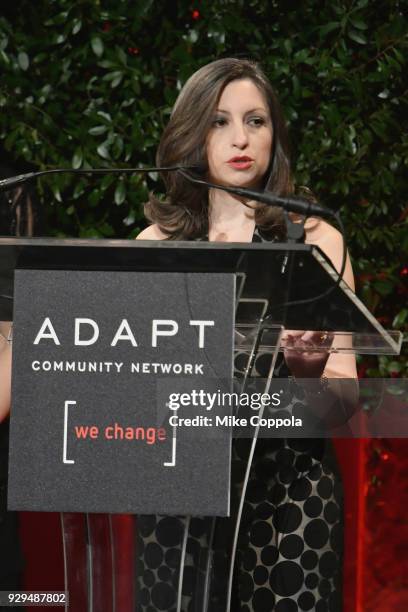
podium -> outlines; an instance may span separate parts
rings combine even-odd
[[[48,272],[64,272],[63,282],[69,286],[69,273],[128,274],[179,274],[194,284],[194,275],[221,275],[233,279],[234,345],[235,360],[241,364],[237,385],[242,392],[260,376],[254,373],[255,359],[261,354],[270,356],[261,384],[264,394],[270,390],[278,354],[286,347],[282,341],[284,330],[317,330],[333,339],[332,343],[323,347],[318,344],[312,350],[373,354],[399,354],[402,340],[400,332],[386,332],[343,281],[336,287],[337,274],[326,256],[314,245],[277,243],[252,243],[160,242],[152,241],[20,239],[2,238],[0,242],[0,320],[11,320],[13,316],[13,300],[15,296],[14,313],[22,311],[17,299],[21,292],[21,282],[28,278],[43,279],[39,285],[43,293]],[[126,503],[121,510],[119,501],[110,512],[77,508],[60,508],[64,544],[66,589],[70,592],[70,610],[145,610],[151,604],[143,601],[144,595],[137,586],[137,576],[144,571],[135,542],[137,530],[143,521],[130,514]],[[178,554],[167,560],[173,571],[173,593],[171,608],[160,602],[157,609],[183,610],[183,597],[188,593],[190,610],[199,611],[214,610],[214,596],[221,611],[233,610],[233,585],[237,543],[251,464],[260,429],[255,427],[247,439],[244,475],[239,496],[231,500],[229,518],[222,512],[216,517],[190,505],[188,513],[174,512],[171,525],[178,531]],[[194,518],[204,515],[201,522],[203,546],[194,554],[188,549],[190,531],[197,528]],[[30,497],[23,501],[17,489],[18,478],[14,478],[13,496],[13,509],[30,509]],[[24,414],[17,405],[12,415],[11,434],[15,437]],[[185,563],[187,554],[192,555],[196,563],[193,580],[187,574]],[[222,473],[221,490],[229,491],[228,466]],[[11,448],[11,472],[17,473],[19,457]],[[30,329],[25,326],[18,342],[24,347],[24,338]],[[146,510],[137,506],[139,515],[152,514],[151,506]],[[21,372],[23,361],[13,354],[14,362]],[[42,505],[40,499],[33,509],[56,510]],[[13,371],[13,390],[17,390],[19,381]],[[225,554],[219,565],[216,554],[221,550]],[[177,496],[183,505],[183,489]],[[169,307],[164,294],[162,306]],[[187,303],[191,297],[187,290],[185,296]],[[211,295],[207,302],[211,308]],[[14,281],[20,277],[19,285]]]

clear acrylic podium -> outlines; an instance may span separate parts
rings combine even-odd
[[[226,272],[236,275],[235,352],[245,359],[238,383],[242,391],[251,382],[255,357],[264,352],[271,356],[265,381],[264,393],[268,391],[278,353],[285,348],[282,338],[282,330],[316,330],[333,337],[333,342],[327,346],[316,345],[315,350],[371,354],[399,354],[402,340],[400,332],[386,332],[345,283],[334,288],[337,275],[330,262],[316,246],[302,244],[266,243],[153,242],[147,241],[22,239],[2,238],[0,242],[0,321],[12,321],[14,269],[40,269],[179,272]],[[142,569],[136,544],[138,518],[134,515],[67,513],[61,514],[65,564],[65,587],[70,596],[69,610],[77,612],[132,612],[153,607],[142,608],[140,590],[137,586],[137,578]],[[183,594],[188,590],[191,603],[188,612],[213,612],[213,591],[217,590],[217,610],[232,611],[232,594],[237,541],[249,472],[257,438],[256,430],[248,443],[245,475],[240,493],[231,504],[230,518],[207,517],[203,520],[205,545],[194,556],[195,569],[193,583],[186,584],[185,560],[188,553],[189,530],[194,527],[194,518],[186,516],[177,518],[182,535],[173,583],[175,596],[171,606],[157,609],[183,611]],[[226,560],[220,582],[216,557],[222,548]],[[331,292],[324,298],[313,299],[331,288]]]

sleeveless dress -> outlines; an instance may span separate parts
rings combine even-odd
[[[231,612],[297,612],[310,610],[317,612],[342,612],[343,498],[343,488],[331,439],[293,439],[258,439],[252,461],[239,530],[233,578]],[[181,612],[225,612],[230,554],[237,510],[241,494],[251,440],[233,439],[231,474],[231,518],[142,516],[137,517],[138,541],[137,612],[177,611],[180,560],[184,554],[181,605]],[[291,375],[281,353],[274,369],[274,377],[287,378]],[[290,405],[281,407],[290,410],[296,402],[305,403],[301,390],[291,388]],[[261,355],[254,364],[259,376],[265,376],[268,360],[266,355]],[[252,242],[266,241],[264,237],[256,227]],[[236,375],[240,375],[240,365],[235,361]]]

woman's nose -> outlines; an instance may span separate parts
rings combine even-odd
[[[245,148],[248,144],[248,136],[245,124],[238,123],[233,126],[232,144],[237,147],[241,149]]]

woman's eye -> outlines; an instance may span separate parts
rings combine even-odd
[[[220,127],[225,125],[227,123],[225,118],[220,117],[213,119],[212,125],[216,127]]]
[[[264,118],[260,117],[251,117],[250,119],[249,117],[248,123],[254,126],[259,127],[263,125],[265,125],[266,122]]]

